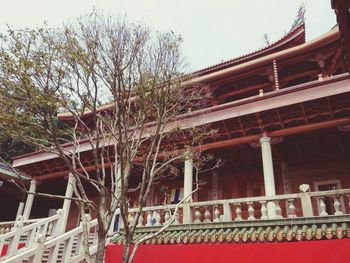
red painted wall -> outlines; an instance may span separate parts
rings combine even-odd
[[[0,253],[1,251],[0,256],[5,256],[7,252],[8,248],[8,244],[4,244],[2,248],[2,252],[1,250]],[[25,245],[25,243],[19,243],[18,248],[19,249],[24,247]]]
[[[234,262],[245,263],[257,262],[262,263],[299,263],[303,262],[314,263],[330,263],[349,262],[350,254],[350,239],[343,239],[339,240],[330,240],[282,243],[226,244],[208,244],[186,245],[146,245],[140,246],[135,258],[134,263],[143,263],[147,262],[154,263],[161,263],[165,262],[170,263],[190,262],[211,263],[215,262],[226,263],[230,263]],[[106,263],[117,263],[121,261],[123,246],[111,245],[107,245],[106,254]]]

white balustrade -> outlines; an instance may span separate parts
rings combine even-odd
[[[334,203],[333,203],[335,211],[335,215],[341,215],[344,213],[341,210],[341,204],[339,200],[339,197],[338,196],[334,196],[333,199],[334,199]]]
[[[249,202],[247,203],[248,205],[248,220],[256,220],[255,215],[254,217],[255,209],[254,211],[254,206],[253,202]]]
[[[201,223],[201,213],[199,207],[195,207],[195,212],[194,214],[195,218],[194,223]]]
[[[174,211],[173,213],[175,213],[174,217],[175,217],[173,224],[177,224],[175,225],[180,224],[180,219],[179,221],[180,217],[179,213]]]
[[[147,221],[146,226],[152,226],[152,211],[147,211]]]
[[[275,201],[275,207],[276,215],[276,219],[283,219],[282,212],[282,210],[280,206],[279,201]]]
[[[297,217],[296,212],[296,208],[294,204],[294,199],[288,199],[288,218],[295,218]]]
[[[303,211],[307,211],[306,218],[313,215],[328,216],[327,209],[325,199],[329,200],[333,200],[334,215],[340,215],[344,214],[345,209],[343,206],[345,196],[350,203],[350,189],[342,189],[337,190],[313,192],[306,191],[299,193],[280,195],[243,198],[194,202],[188,203],[191,213],[192,223],[212,223],[248,220],[269,220],[267,204],[273,203],[277,220],[282,220],[284,215],[288,218],[294,218],[298,217],[297,213],[301,212],[300,217],[305,216]],[[176,215],[173,214],[177,205],[161,205],[163,206],[145,207],[141,210],[146,214],[146,223],[142,223],[145,226],[160,226],[169,220],[174,216],[172,224],[180,224],[180,218],[185,218],[183,205],[180,205],[180,209]],[[318,202],[319,212],[311,210],[314,207],[310,206],[313,200]],[[256,214],[257,204],[259,204],[259,209],[261,216],[257,219]],[[135,213],[137,208],[131,208],[129,213]],[[303,204],[309,204],[308,208],[304,209]],[[235,217],[233,218],[231,210],[235,211]],[[305,203],[305,195],[310,201]],[[297,208],[295,204],[301,204],[302,206]],[[141,226],[140,218],[138,226]],[[286,205],[281,206],[282,203]]]
[[[242,204],[238,203],[236,205],[236,216],[235,221],[239,221],[242,220],[241,213],[242,213],[241,209],[241,205]]]
[[[82,248],[83,234],[82,226],[77,227],[71,231],[61,234],[60,230],[63,210],[59,209],[57,214],[47,218],[40,219],[34,222],[25,221],[19,216],[16,222],[8,222],[0,223],[0,251],[3,251],[3,245],[8,243],[8,249],[6,255],[0,257],[1,263],[20,262],[24,260],[31,262],[40,262],[43,250],[49,250],[49,262],[56,262],[58,255],[58,248],[64,244],[62,257],[64,262],[78,262],[84,259],[84,249]],[[310,200],[317,201],[319,209],[319,216],[327,216],[327,205],[334,205],[328,209],[334,209],[334,215],[339,216],[350,213],[343,207],[345,195],[349,203],[350,189],[341,189],[339,190],[313,192],[305,191],[302,193],[245,198],[188,203],[191,213],[194,217],[193,223],[202,223],[202,210],[203,212],[203,221],[209,223],[211,222],[216,223],[223,221],[232,221],[231,206],[235,211],[236,216],[234,221],[247,220],[256,220],[254,204],[260,204],[261,220],[268,220],[267,205],[268,202],[273,202],[275,205],[277,220],[283,218],[281,214],[285,214],[288,218],[293,218],[297,217],[297,209],[295,205],[297,202],[303,204],[302,199],[307,195]],[[183,218],[183,205],[164,205],[153,207],[146,207],[142,209],[138,222],[135,222],[135,214],[140,213],[139,208],[133,208],[129,210],[130,214],[130,223],[140,226],[161,226],[161,224],[167,222],[173,218],[173,224],[180,224],[180,218]],[[90,248],[91,253],[96,253],[97,249],[97,221],[93,220],[88,224],[94,239],[93,243]],[[18,249],[19,239],[23,237],[26,239],[24,248]],[[76,240],[76,246],[75,250],[72,249],[73,240]],[[282,203],[286,203],[283,212],[280,204]],[[304,211],[303,207],[299,207],[298,211]],[[311,214],[316,214],[314,210]],[[144,225],[144,215],[146,220]]]
[[[328,214],[326,211],[326,204],[323,197],[322,197],[320,198],[319,198],[320,214],[320,216],[327,216]]]
[[[212,222],[211,221],[210,217],[211,215],[211,214],[209,210],[209,206],[205,206],[204,221],[206,223]]]
[[[214,217],[213,222],[220,222],[220,212],[218,208],[218,205],[215,205],[214,208]]]
[[[260,201],[261,207],[260,211],[261,213],[261,218],[259,219],[264,220],[268,219],[268,212],[266,203],[268,202],[265,201]]]
[[[167,223],[170,219],[170,214],[168,210],[166,211],[165,212],[164,219],[164,223]]]
[[[130,213],[129,214],[129,223],[131,226],[135,225],[136,221],[135,223],[135,214],[136,213],[132,212]]]
[[[148,227],[153,226],[159,226],[167,222],[172,219],[173,216],[174,216],[173,222],[171,223],[175,224],[179,224],[180,222],[180,216],[178,211],[177,215],[172,215],[174,214],[176,205],[161,205],[163,206],[145,207],[143,208],[140,217],[139,217],[137,226],[139,227],[144,226]],[[130,209],[129,210],[129,223],[134,220],[135,214],[140,212],[138,208],[132,208]],[[146,216],[145,221],[146,221],[144,224],[144,215]]]
[[[161,211],[158,210],[154,211],[153,218],[153,219],[155,223],[153,224],[156,226],[160,226],[161,224],[161,219],[160,212]]]
[[[45,238],[49,235],[54,236],[59,233],[56,231],[60,228],[62,221],[62,216],[63,210],[59,209],[56,215],[38,220],[30,224],[25,225],[24,223],[29,221],[24,221],[22,216],[18,216],[13,228],[10,232],[0,235],[0,251],[2,251],[6,240],[8,243],[8,248],[6,254],[0,257],[1,260],[4,260],[15,255],[19,251],[25,250],[34,246],[35,240],[38,236]],[[24,248],[19,248],[20,238],[25,238],[25,244]]]
[[[141,213],[139,217],[137,226],[140,226],[138,227],[143,226],[143,214]]]
[[[60,256],[57,252],[59,248],[62,249],[61,262],[70,263],[83,261],[85,258],[85,252],[83,248],[83,228],[81,224],[80,226],[72,230],[51,239],[47,240],[41,235],[37,236],[37,237],[34,241],[34,246],[26,250],[21,252],[7,260],[1,261],[2,263],[19,262],[25,261],[32,262],[42,262],[42,256],[44,251],[48,251],[48,262],[57,262]],[[98,224],[96,219],[91,221],[88,225],[91,234],[92,242],[89,246],[89,251],[91,255],[96,254],[97,250],[97,240],[98,238],[96,229]],[[73,243],[76,239],[76,245],[73,249]]]

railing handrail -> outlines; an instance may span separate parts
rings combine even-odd
[[[290,199],[295,199],[300,197],[300,194],[285,194],[283,195],[266,196],[252,197],[243,198],[227,199],[216,200],[206,201],[194,202],[190,203],[191,208],[192,207],[199,206],[204,206],[208,205],[209,206],[213,205],[229,203],[230,204],[245,203],[250,202],[271,201],[283,200]]]
[[[324,191],[310,192],[308,192],[310,196],[311,197],[328,196],[334,196],[341,195],[350,194],[350,188],[345,188],[347,189],[328,190]]]
[[[45,242],[45,249],[51,248],[53,246],[61,243],[66,240],[75,236],[83,232],[83,226],[81,225],[63,234],[53,238]],[[89,227],[90,229],[98,225],[97,219],[93,219],[95,220],[90,221],[90,225]]]
[[[56,214],[54,215],[53,215],[47,218],[43,218],[43,219],[29,225],[23,227],[23,232],[26,232],[38,226],[39,226],[43,225],[48,224],[59,219],[60,215]]]
[[[36,219],[32,219],[24,220],[23,222],[24,224],[29,223],[34,223],[38,221],[39,220],[46,219],[44,218],[34,218]],[[3,225],[8,225],[13,224],[17,221],[3,221],[1,222],[0,223],[0,228]]]
[[[25,233],[35,228],[35,227],[43,225],[47,223],[48,224],[54,221],[59,219],[59,214],[58,216],[57,214],[47,218],[43,218],[33,223],[22,227],[22,233]],[[1,239],[4,240],[10,238],[16,234],[15,229],[12,229],[10,232],[3,234],[0,235]],[[24,221],[24,223],[27,222],[29,221]]]
[[[206,201],[194,202],[190,203],[191,208],[192,207],[201,206],[210,206],[219,204],[223,204],[227,203],[231,204],[244,203],[250,202],[271,201],[286,200],[291,199],[295,199],[300,198],[301,193],[293,193],[291,194],[287,194],[268,196],[250,197],[244,198],[226,199],[216,200]],[[327,196],[335,196],[339,195],[350,194],[350,188],[345,189],[332,190],[322,191],[312,192],[308,192],[306,193],[310,195],[310,197]]]
[[[44,241],[42,250],[46,250],[51,248],[55,246],[59,246],[61,243],[82,233],[83,231],[83,226],[81,225],[67,232],[60,235],[49,240]],[[29,247],[18,251],[19,253],[10,257],[1,259],[0,260],[1,263],[8,263],[28,259],[34,256],[37,252],[38,248],[34,246],[35,247]],[[78,262],[80,258],[83,261],[84,255],[82,251],[79,255],[73,255],[69,262]],[[92,254],[96,253],[97,249],[97,244],[95,243],[89,246],[90,253]],[[98,225],[97,219],[93,219],[95,220],[90,221],[89,228],[90,230]],[[46,222],[51,222],[48,220],[46,220]],[[53,216],[49,218],[53,219]]]
[[[177,205],[178,204],[172,204],[168,205],[164,204],[162,205],[154,206],[150,206],[144,207],[142,208],[142,212],[153,211],[158,210],[171,209],[175,209]],[[139,209],[137,206],[136,208],[131,208],[127,210],[130,212],[138,212],[139,210]],[[179,207],[182,207],[182,205],[179,205]]]
[[[55,246],[58,246],[63,242],[71,238],[73,238],[84,231],[82,225],[79,226],[71,230],[56,237],[51,239],[44,242],[42,250],[46,250],[51,248]],[[37,253],[38,248],[34,246],[35,247],[30,247],[22,250],[17,254],[10,257],[2,260],[0,258],[0,263],[8,263],[16,261],[16,262],[19,261],[31,258],[32,257]],[[72,258],[68,261],[71,262],[79,262],[79,261],[84,259],[84,252],[79,253],[81,254],[76,255],[72,255]],[[91,254],[95,254],[97,250],[97,244],[93,244],[88,247],[90,248],[89,249]],[[96,218],[89,223],[89,229],[96,227],[98,223]]]

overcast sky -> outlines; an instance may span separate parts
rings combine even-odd
[[[183,47],[184,55],[188,63],[190,70],[196,70],[236,57],[255,50],[263,46],[262,34],[267,33],[271,42],[275,41],[282,37],[290,28],[296,16],[300,4],[304,2],[306,6],[306,39],[310,40],[330,30],[336,23],[334,12],[331,8],[330,0],[311,0],[307,1],[295,0],[244,0],[133,0],[0,0],[0,31],[4,31],[7,24],[17,27],[34,27],[42,25],[44,21],[54,27],[59,26],[62,22],[73,19],[89,12],[95,7],[116,15],[126,13],[131,22],[143,22],[155,30],[166,31],[173,30],[184,38]]]

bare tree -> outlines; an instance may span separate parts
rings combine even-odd
[[[74,197],[80,210],[85,229],[85,250],[87,262],[103,262],[106,238],[115,210],[119,207],[125,231],[125,237],[123,262],[131,262],[134,254],[130,250],[137,224],[128,224],[128,211],[130,192],[130,179],[133,171],[138,171],[140,178],[136,194],[139,208],[134,221],[138,221],[152,185],[167,173],[172,172],[171,164],[185,158],[185,152],[201,142],[201,130],[183,130],[175,124],[181,114],[197,109],[207,102],[208,92],[204,86],[197,84],[185,85],[192,76],[183,75],[183,63],[180,50],[181,38],[173,33],[153,33],[146,26],[127,23],[126,18],[118,19],[93,12],[89,15],[81,18],[76,23],[65,25],[63,30],[44,29],[14,31],[10,29],[8,34],[1,37],[0,66],[0,103],[4,105],[1,109],[0,123],[4,126],[1,131],[27,143],[56,154],[63,160],[67,168],[75,177]],[[90,208],[98,219],[98,250],[94,260],[89,253],[87,220],[83,211],[86,207]],[[83,166],[81,147],[88,145],[94,168]],[[93,186],[98,194],[98,201],[94,203],[85,185]],[[69,151],[62,143],[67,143],[72,146]]]

